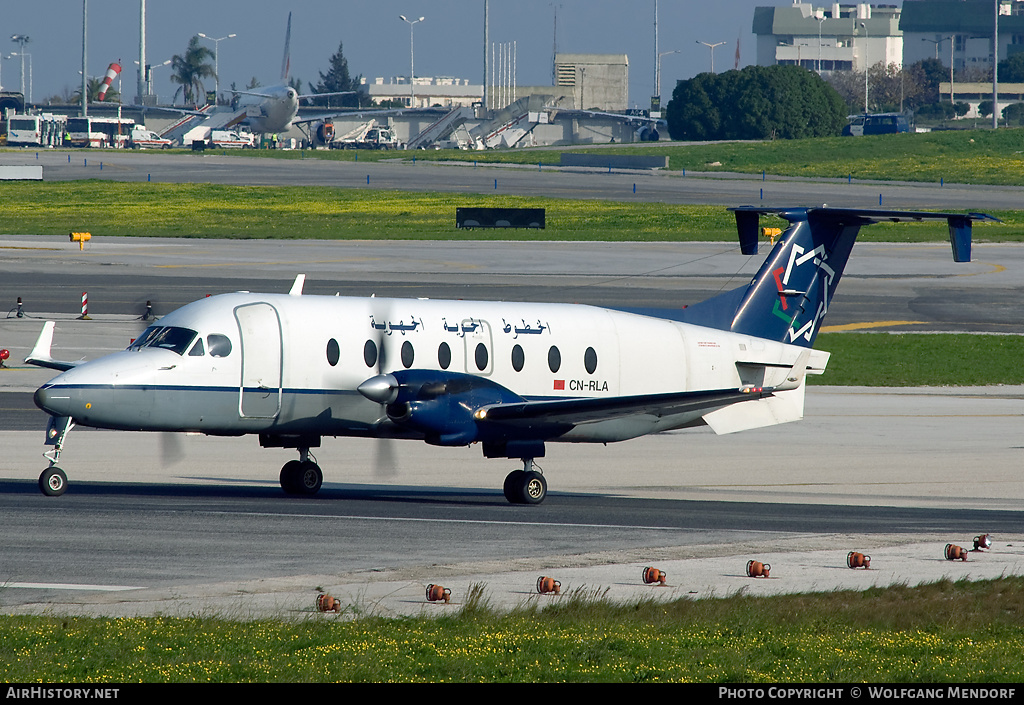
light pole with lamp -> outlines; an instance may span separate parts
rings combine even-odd
[[[228,39],[236,37],[237,35],[233,33],[221,38],[214,38],[199,32],[198,36],[209,41],[214,42],[215,46],[215,75],[216,87],[215,104],[219,104],[219,80],[220,76],[219,69],[219,42]]]
[[[868,31],[865,23],[861,21],[860,26],[864,31],[865,46],[864,47],[865,74],[864,103],[864,110],[865,114],[868,114],[869,83],[869,70],[870,66],[868,56]]]
[[[821,50],[822,46],[822,25],[826,19],[824,16],[816,18],[819,25],[818,38],[818,52],[817,73],[821,76],[822,66]]]
[[[937,40],[922,38],[922,41],[930,42],[935,45],[935,60],[939,59],[939,46],[943,41],[950,40],[950,90],[951,104],[955,103],[954,96],[954,60],[955,34],[948,37],[943,37]]]
[[[660,112],[661,82],[661,61],[663,57],[667,55],[680,53],[680,49],[671,51],[660,52],[657,57],[656,74],[656,88],[659,106],[659,114]],[[656,116],[652,114],[651,117],[660,117],[660,114]]]
[[[696,43],[706,46],[710,49],[711,63],[711,73],[714,74],[715,73],[714,66],[714,48],[725,44],[725,42],[712,43],[708,43],[698,40],[697,39]]]
[[[26,89],[25,76],[25,64],[24,60],[25,52],[25,45],[31,41],[29,35],[13,34],[10,39],[21,46],[21,50],[19,53],[21,57],[21,92],[23,97],[27,97],[25,90]]]
[[[144,78],[144,88],[146,96],[154,96],[153,88],[152,71],[157,68],[170,65],[173,60],[167,60],[158,64],[146,64],[143,74]],[[137,60],[133,63],[138,64]]]
[[[404,15],[400,15],[400,19],[410,25],[410,107],[415,107],[414,66],[414,25],[425,20],[424,16],[414,20],[410,20]]]

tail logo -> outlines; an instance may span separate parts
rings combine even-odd
[[[773,314],[790,324],[786,337],[786,342],[791,342],[802,337],[809,342],[813,339],[813,334],[819,322],[827,313],[830,293],[835,275],[834,270],[826,264],[827,254],[823,244],[810,251],[794,243],[786,267],[780,267],[773,272],[778,291],[778,298],[773,307]],[[790,306],[805,298],[816,281],[821,286],[822,296],[813,318],[802,326],[798,324],[797,317],[804,307],[800,306],[794,311],[789,313]],[[805,285],[805,290],[801,291],[787,288],[797,269],[809,262],[814,266],[815,270],[809,276],[800,271],[799,281]],[[790,302],[790,297],[797,301]]]

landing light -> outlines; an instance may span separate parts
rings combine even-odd
[[[560,594],[560,582],[549,577],[543,576],[538,578],[537,585],[537,592],[540,594],[545,594],[552,593],[557,595]]]
[[[642,575],[644,584],[652,584],[657,583],[661,586],[666,586],[667,574],[659,569],[652,567],[645,567]]]
[[[760,562],[755,560],[750,560],[747,564],[747,576],[754,578],[761,577],[768,578],[770,573],[771,567],[769,564]]]
[[[944,553],[946,560],[952,561],[956,560],[967,561],[967,552],[962,547],[950,543],[945,545]]]
[[[430,584],[426,588],[426,599],[431,602],[437,602],[442,601],[447,604],[450,602],[451,590],[440,585]]]
[[[316,602],[317,609],[321,612],[340,612],[341,608],[341,603],[335,598],[325,593],[317,595]]]
[[[859,568],[870,569],[870,556],[867,556],[862,553],[852,551],[848,553],[847,562],[849,568],[854,569]]]

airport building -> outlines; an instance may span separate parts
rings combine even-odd
[[[371,81],[364,78],[362,82],[363,88],[375,104],[388,103],[399,103],[416,108],[445,107],[451,108],[461,106],[470,107],[481,102],[483,95],[483,88],[480,84],[472,85],[469,79],[446,77],[416,77],[411,87],[407,76],[387,78],[378,77]]]
[[[902,66],[904,39],[900,26],[901,9],[893,5],[873,5],[866,3],[851,5],[834,4],[819,6],[803,2],[795,2],[789,7],[755,7],[752,32],[756,35],[757,66],[798,65],[810,70],[825,73],[835,71],[862,71],[880,62]]]
[[[951,60],[957,72],[978,68],[979,73],[991,71],[993,57],[992,40],[995,23],[995,3],[991,0],[908,0],[904,3],[900,26],[904,34],[905,61],[909,64],[928,58],[937,58],[948,67]],[[1024,51],[1024,0],[1000,0],[998,24],[998,58],[1003,60],[1017,52]]]

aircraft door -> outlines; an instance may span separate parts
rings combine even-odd
[[[277,310],[269,303],[260,302],[237,307],[234,312],[239,329],[241,344],[241,374],[239,394],[239,416],[245,418],[276,418],[281,411],[283,356],[281,324]]]

